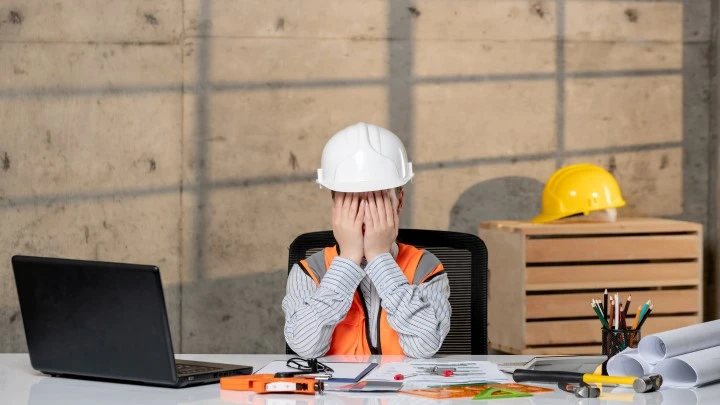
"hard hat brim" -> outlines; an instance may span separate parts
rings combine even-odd
[[[317,183],[326,188],[333,191],[340,192],[354,193],[376,191],[380,190],[393,189],[407,184],[413,176],[412,175],[404,179],[394,179],[357,182],[332,183],[317,181]]]
[[[532,223],[541,224],[552,222],[575,214],[569,214],[555,213],[553,214],[542,214],[538,215],[531,220]],[[599,207],[596,209],[594,209],[590,212],[597,211],[612,208],[618,208],[622,207],[626,205],[626,200],[622,199],[615,204],[610,204],[606,206]],[[586,216],[587,214],[582,213]]]
[[[555,221],[562,218],[566,215],[560,214],[541,214],[534,217],[531,221],[532,223],[537,224],[543,224]]]

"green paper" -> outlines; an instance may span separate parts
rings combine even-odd
[[[503,388],[496,388],[490,387],[478,394],[473,397],[473,400],[505,399],[508,398],[531,397],[533,394],[525,393],[521,392]]]

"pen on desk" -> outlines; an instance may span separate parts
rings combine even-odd
[[[450,377],[454,375],[457,370],[456,368],[450,367],[444,367],[446,368],[436,366],[432,369],[432,373],[436,375],[442,375],[440,376]]]

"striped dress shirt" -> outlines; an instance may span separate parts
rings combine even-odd
[[[433,356],[439,349],[450,328],[451,308],[449,302],[450,289],[447,275],[443,273],[419,285],[410,284],[396,262],[398,247],[394,242],[390,253],[381,254],[369,263],[362,262],[360,266],[348,259],[339,256],[335,258],[318,286],[308,274],[296,263],[288,276],[286,294],[281,304],[286,318],[284,332],[287,343],[298,355],[309,358],[322,357],[329,350],[332,334],[337,324],[344,319],[351,305],[355,291],[360,286],[368,312],[370,325],[377,325],[380,306],[387,312],[389,325],[399,334],[399,342],[405,354],[415,358],[425,358]],[[370,327],[371,346],[377,346],[377,327]],[[432,254],[426,250],[423,254]]]

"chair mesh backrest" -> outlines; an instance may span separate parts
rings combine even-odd
[[[482,240],[475,235],[456,232],[428,230],[400,229],[398,238],[400,242],[428,250],[437,256],[442,263],[448,276],[451,291],[450,302],[452,308],[451,329],[437,354],[487,354],[487,250]],[[290,245],[288,272],[299,261],[326,247],[336,243],[331,230],[302,234]],[[287,345],[287,353],[293,353]]]

